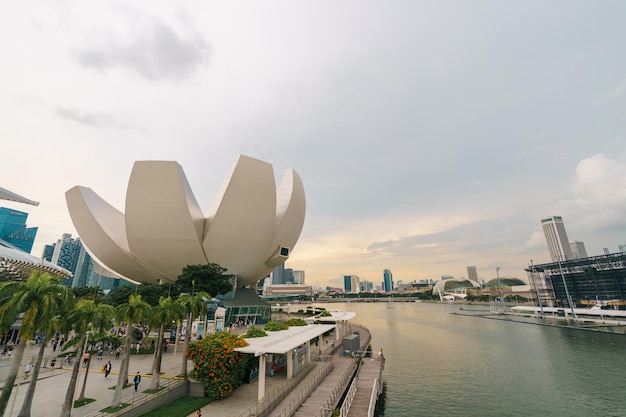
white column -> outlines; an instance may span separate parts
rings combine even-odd
[[[311,363],[311,349],[310,340],[306,342],[306,348],[307,352],[306,353],[307,357],[306,362],[307,364]]]
[[[287,362],[287,379],[290,380],[292,379],[293,365],[293,349],[289,349],[287,352],[286,358]]]
[[[319,335],[318,340],[319,355],[321,355],[324,347],[323,345],[324,341],[323,339],[323,335]]]
[[[261,354],[259,362],[259,371],[258,394],[258,401],[260,401],[264,398],[265,392],[266,365],[266,354]]]

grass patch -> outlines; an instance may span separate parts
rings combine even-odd
[[[151,412],[142,415],[142,417],[160,417],[183,416],[190,414],[209,403],[209,399],[204,397],[187,397],[178,399]],[[208,414],[208,412],[204,414]]]
[[[87,398],[84,399],[78,402],[78,400],[74,401],[74,408],[78,408],[85,405],[95,401],[95,399]]]
[[[109,413],[114,413],[118,412],[118,411],[130,406],[130,404],[128,403],[122,403],[117,407],[107,407],[99,411]]]

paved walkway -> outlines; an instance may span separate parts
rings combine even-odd
[[[72,416],[91,417],[102,414],[97,412],[111,405],[121,360],[115,360],[113,355],[104,354],[103,360],[92,359],[84,397],[95,399],[95,401],[72,411]],[[48,368],[41,368],[31,410],[34,417],[55,417],[59,415],[70,382],[71,368],[66,365],[64,369],[57,369],[51,373]],[[238,417],[257,403],[258,380],[250,384],[245,384],[236,389],[232,395],[224,400],[214,401],[202,408],[204,416]],[[136,395],[131,387],[124,390],[123,402],[131,402],[149,395],[141,393],[150,386],[153,354],[131,354],[129,370],[130,380],[138,370],[143,376],[139,391]],[[161,385],[165,385],[180,373],[182,362],[182,352],[180,346],[175,354],[174,347],[170,345],[169,351],[163,354]],[[16,417],[22,405],[30,379],[23,380],[23,368],[18,376],[19,387],[14,387],[5,415],[7,417]],[[11,364],[14,358],[0,357],[0,386],[3,385]],[[266,379],[266,393],[285,381],[285,376],[280,374],[275,377]],[[345,370],[344,365],[352,361],[347,358],[335,358],[335,373]],[[111,375],[105,380],[101,367],[109,359],[113,364]],[[75,399],[80,394],[85,376],[84,368],[81,368],[75,394]],[[312,371],[292,392],[298,391],[312,376]],[[52,358],[54,354],[51,348],[47,348],[44,357]],[[331,379],[322,380],[321,387],[330,386]],[[27,354],[29,358],[38,353],[33,347]],[[362,334],[362,343],[371,337]],[[192,369],[192,363],[188,361],[188,370]],[[195,417],[195,412],[188,416]],[[281,411],[280,405],[275,409]],[[289,395],[285,401],[290,401]]]

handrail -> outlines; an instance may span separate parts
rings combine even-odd
[[[355,377],[353,379],[340,410],[340,417],[347,417],[349,412],[350,406],[351,406],[357,391],[357,383],[358,379]]]
[[[156,393],[142,393],[127,395],[123,397],[121,402],[131,404],[116,412],[111,413],[100,410],[86,415],[83,417],[116,417],[122,415],[131,409],[146,403],[155,399],[162,395],[166,395],[167,391],[187,383],[188,380],[171,378],[164,384],[160,384],[160,387],[166,388]]]

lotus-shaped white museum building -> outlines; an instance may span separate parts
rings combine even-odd
[[[186,265],[217,263],[236,276],[239,288],[255,283],[287,259],[298,239],[304,222],[306,204],[304,190],[300,176],[292,169],[287,169],[277,192],[272,164],[242,155],[238,159],[205,217],[192,192],[181,166],[175,161],[136,161],[133,167],[127,190],[124,214],[110,205],[89,188],[76,186],[66,192],[66,200],[71,218],[85,247],[98,262],[122,278],[137,282],[164,283],[175,281]]]

